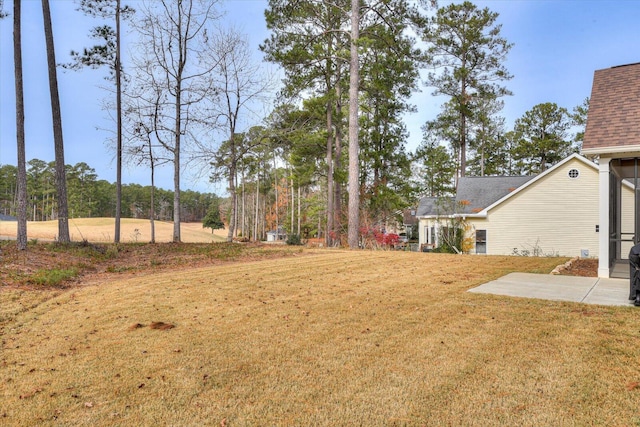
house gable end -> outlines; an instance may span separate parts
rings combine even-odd
[[[576,153],[575,153],[560,162],[535,177],[486,208],[481,212],[482,216],[486,216],[489,211],[504,203],[521,192],[535,185],[546,177],[557,172],[562,167],[575,159],[596,172],[598,172],[598,166],[584,157]]]

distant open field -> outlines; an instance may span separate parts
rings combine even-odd
[[[69,221],[70,236],[72,241],[107,242],[113,242],[115,222],[115,218],[76,218]],[[181,223],[181,238],[184,243],[192,243],[219,242],[225,240],[226,230],[217,230],[212,234],[210,229],[203,228],[201,223]],[[151,238],[150,220],[122,218],[120,242],[149,242]],[[34,222],[29,221],[27,225],[28,239],[42,239],[48,241],[56,240],[58,227],[58,221]],[[173,237],[173,222],[155,221],[155,233],[157,242],[171,242]],[[0,238],[14,238],[16,234],[17,222],[0,221]]]
[[[627,307],[608,307],[467,293],[468,289],[513,271],[548,273],[562,258],[472,256],[416,253],[298,249],[283,258],[240,262],[215,262],[196,268],[157,271],[154,262],[105,277],[67,289],[23,289],[16,287],[0,290],[0,425],[138,426],[157,425],[194,426],[627,426],[640,426],[640,327],[637,310]],[[249,248],[238,244],[219,244],[220,249]],[[103,259],[101,252],[85,261]],[[67,247],[71,252],[93,248]],[[255,245],[256,256],[266,249]],[[133,251],[122,244],[118,251]],[[64,250],[52,244],[51,251]],[[182,251],[189,245],[175,245]]]

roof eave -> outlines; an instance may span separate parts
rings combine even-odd
[[[449,214],[443,215],[445,214],[441,215],[424,215],[416,216],[416,217],[418,220],[423,219],[430,219],[449,218],[454,218],[455,216],[455,214]]]
[[[640,145],[627,145],[625,146],[606,147],[584,148],[582,150],[582,154],[585,155],[592,156],[597,155],[605,157],[612,157],[610,155],[624,154],[627,153],[632,154],[630,153],[640,154]]]
[[[477,213],[463,213],[455,214],[455,217],[460,217],[464,219],[469,218],[478,218],[483,219],[487,218],[488,214],[486,209],[482,211]]]

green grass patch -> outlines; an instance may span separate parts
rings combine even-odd
[[[44,286],[58,286],[65,282],[78,276],[78,268],[60,269],[56,268],[54,269],[40,269],[30,277],[29,281],[34,284]]]
[[[133,266],[110,266],[108,267],[107,267],[106,271],[110,273],[121,273],[129,271],[133,271],[137,268]]]

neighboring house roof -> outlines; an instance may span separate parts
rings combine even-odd
[[[640,150],[640,63],[609,68],[595,71],[582,150],[584,154],[614,153]]]
[[[2,214],[0,214],[0,221],[17,221],[17,219],[16,217]]]
[[[454,214],[453,206],[454,208],[455,199],[451,197],[423,197],[420,201],[416,213],[416,217],[433,216],[444,216]]]
[[[478,213],[504,197],[524,184],[534,178],[534,176],[510,176],[506,177],[496,176],[487,176],[483,177],[460,177],[458,184],[458,189],[456,199],[457,209],[457,213],[471,214]]]

